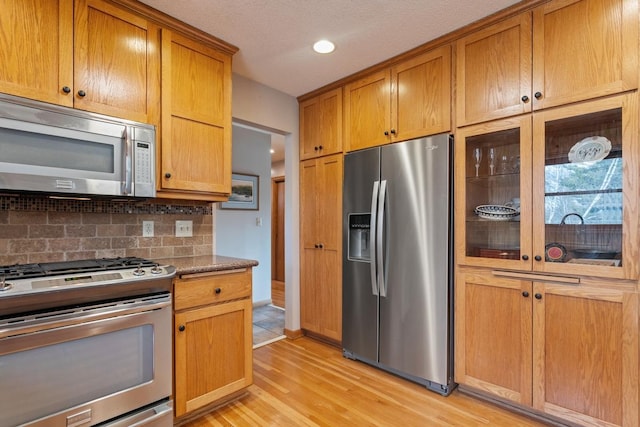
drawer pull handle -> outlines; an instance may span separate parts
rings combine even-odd
[[[221,292],[221,288],[216,288],[215,291],[216,294],[220,294]]]

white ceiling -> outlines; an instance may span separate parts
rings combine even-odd
[[[304,94],[420,45],[518,2],[518,0],[141,0],[142,2],[236,46],[240,49],[233,59],[233,72],[295,97]],[[335,43],[337,49],[329,55],[316,54],[312,49],[313,42],[326,37]]]
[[[297,97],[411,49],[518,2],[520,0],[142,0],[140,1],[238,47],[239,51],[233,56],[233,72],[292,96]],[[316,54],[312,49],[313,42],[326,37],[335,43],[337,49],[329,55]],[[283,157],[283,146],[275,146],[274,161]]]

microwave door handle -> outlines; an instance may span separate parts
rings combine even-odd
[[[377,259],[375,250],[376,244],[376,238],[375,233],[377,218],[377,204],[379,189],[379,181],[375,181],[373,186],[371,204],[370,231],[369,235],[370,239],[369,245],[370,251],[370,269],[372,292],[373,295],[378,296],[377,275]]]
[[[123,160],[124,181],[122,184],[122,193],[125,195],[132,195],[132,148],[131,139],[128,127],[125,126],[122,137],[124,153]]]

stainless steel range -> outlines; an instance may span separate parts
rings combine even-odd
[[[172,332],[171,285],[176,269],[171,266],[161,266],[149,260],[138,258],[111,258],[6,266],[0,266],[0,403],[0,426],[89,426],[98,424],[106,426],[171,426],[173,419],[171,396],[172,384]]]

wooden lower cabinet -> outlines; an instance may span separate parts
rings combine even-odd
[[[221,403],[228,397],[252,384],[252,324],[251,269],[241,269],[176,279],[174,289],[174,364],[175,383],[174,387],[175,415],[179,417],[217,402]]]
[[[634,290],[608,283],[586,285],[550,282],[540,275],[513,274],[475,269],[458,271],[456,289],[456,347],[455,362],[456,382],[475,390],[579,425],[608,426],[638,426],[638,362],[638,293]]]

